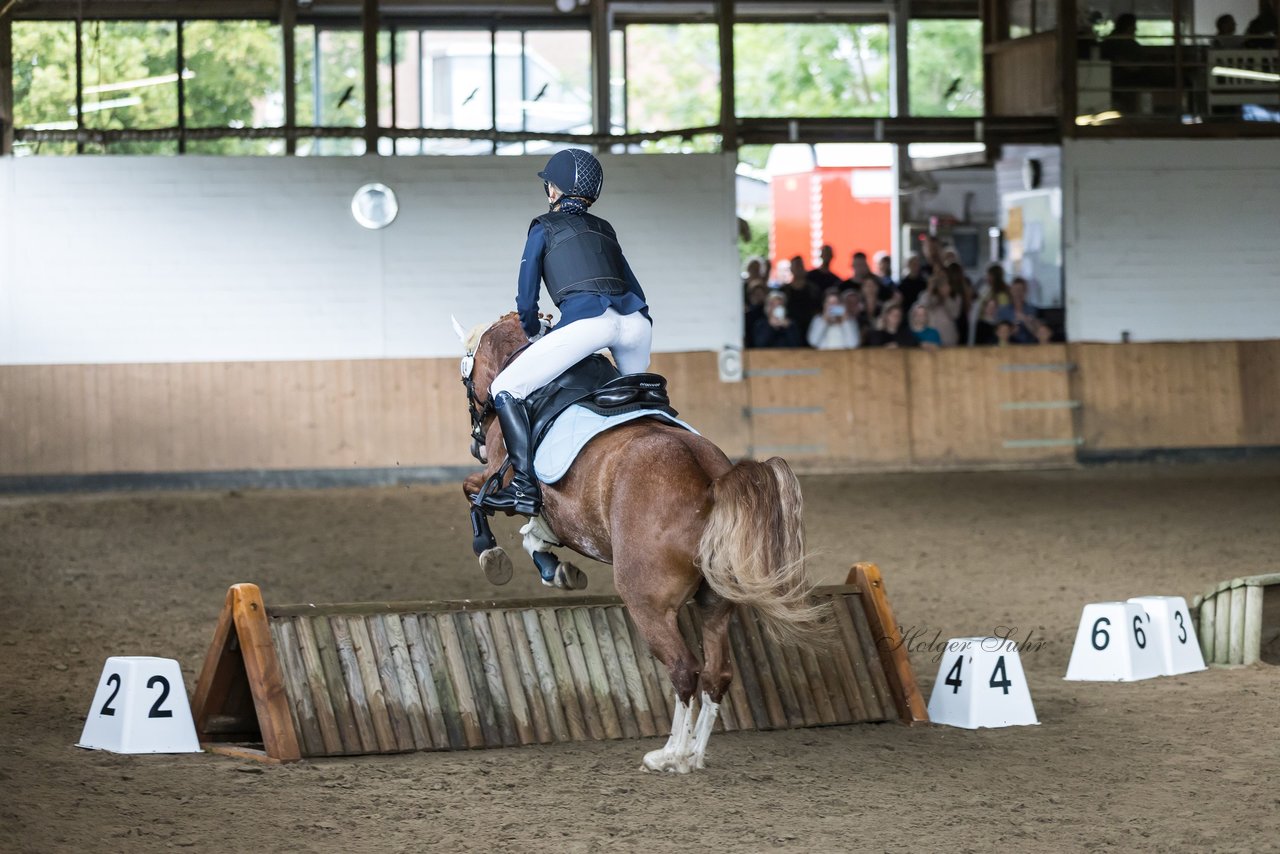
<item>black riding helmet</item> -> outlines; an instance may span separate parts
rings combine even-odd
[[[543,170],[536,174],[544,181],[544,190],[546,184],[554,184],[564,196],[584,199],[588,204],[593,203],[598,199],[602,191],[603,179],[603,169],[597,158],[590,153],[580,149],[568,149],[558,152],[550,158]]]

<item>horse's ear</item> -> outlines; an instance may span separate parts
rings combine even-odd
[[[454,315],[451,315],[452,326],[460,341],[465,347],[467,340],[467,333]]]

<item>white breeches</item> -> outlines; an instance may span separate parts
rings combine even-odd
[[[587,356],[608,348],[622,374],[645,372],[649,367],[652,332],[652,324],[640,312],[624,315],[609,307],[601,316],[574,321],[562,328],[551,331],[530,345],[526,351],[495,378],[491,386],[491,397],[504,391],[522,400]]]

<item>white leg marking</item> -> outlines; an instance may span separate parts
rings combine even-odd
[[[705,754],[718,712],[718,704],[712,701],[708,693],[702,691],[701,700],[701,711],[695,726],[690,760],[693,767],[697,769],[704,768]]]
[[[520,533],[524,535],[523,546],[530,555],[539,551],[549,551],[553,548],[561,545],[540,514],[530,518],[528,522],[520,529]]]
[[[689,762],[689,754],[693,738],[692,729],[692,712],[689,704],[677,701],[673,718],[672,731],[667,743],[663,748],[647,753],[643,759],[645,769],[657,771],[667,771],[675,773],[688,773],[692,768]]]

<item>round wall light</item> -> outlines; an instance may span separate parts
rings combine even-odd
[[[351,207],[352,216],[361,227],[373,230],[384,228],[394,221],[398,213],[398,203],[394,190],[381,183],[369,183],[359,188],[352,198]]]

